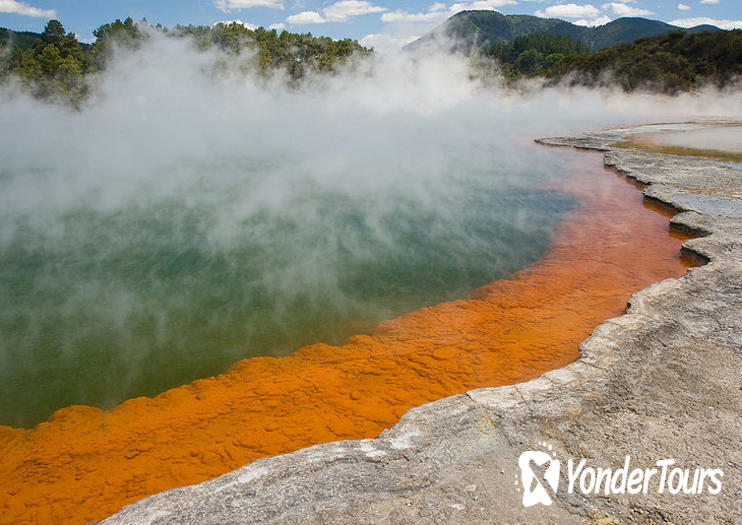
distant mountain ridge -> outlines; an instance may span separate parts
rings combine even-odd
[[[496,11],[477,10],[459,12],[431,31],[405,47],[411,50],[439,39],[450,39],[455,42],[451,50],[462,51],[469,51],[512,40],[520,36],[543,33],[568,37],[584,45],[592,52],[624,43],[632,43],[638,38],[654,36],[676,30],[691,32],[718,31],[717,27],[709,25],[702,25],[687,29],[675,26],[664,22],[642,18],[620,18],[602,26],[592,27],[582,26],[558,19],[550,19],[527,15],[504,15]]]
[[[0,27],[0,47],[5,45],[16,46],[22,50],[26,50],[32,47],[35,40],[41,37],[41,33],[26,31],[16,31],[11,29]],[[85,50],[89,48],[90,44],[80,42],[81,48]]]
[[[30,48],[34,40],[40,37],[40,33],[25,31],[14,31],[10,29],[0,27],[0,46],[9,42],[12,45],[16,45],[22,49],[26,49]]]

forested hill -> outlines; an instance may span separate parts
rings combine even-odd
[[[742,30],[693,33],[674,31],[657,36],[641,38],[630,44],[622,44],[590,53],[585,46],[567,37],[541,33],[517,37],[513,40],[485,47],[474,60],[483,71],[498,71],[511,84],[523,78],[534,77],[544,78],[547,85],[562,84],[595,87],[619,87],[628,92],[639,89],[672,94],[712,85],[722,88],[737,86],[742,79]]]
[[[541,74],[551,79],[551,83],[566,82],[572,85],[599,86],[619,86],[626,91],[642,89],[671,94],[711,85],[724,88],[742,80],[742,30],[698,33],[685,33],[676,31],[663,35],[639,39],[634,44],[624,44],[589,54],[573,53],[558,60],[544,68]]]
[[[453,50],[470,52],[532,34],[546,34],[570,38],[590,51],[595,51],[620,44],[633,42],[639,38],[653,36],[676,30],[686,31],[690,33],[719,30],[715,27],[707,25],[699,26],[686,30],[660,21],[641,18],[620,18],[602,26],[592,27],[579,26],[559,19],[549,19],[526,15],[504,15],[496,11],[477,10],[458,13],[436,28],[407,47],[413,49],[437,39],[449,39],[453,41]]]
[[[16,32],[6,28],[0,28],[0,49],[9,43],[23,49],[28,49],[36,39],[40,38],[41,34],[32,32],[22,31]]]

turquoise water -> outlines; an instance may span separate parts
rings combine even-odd
[[[110,209],[82,200],[50,215],[5,211],[0,226],[4,234],[0,249],[0,423],[26,427],[46,419],[55,409],[77,403],[107,408],[136,395],[154,395],[170,387],[218,373],[240,358],[262,355],[283,355],[312,342],[340,343],[350,334],[367,332],[377,322],[426,305],[464,296],[470,290],[528,265],[543,254],[552,228],[573,202],[560,194],[535,188],[544,175],[506,165],[462,175],[448,172],[431,181],[395,181],[356,192],[296,177],[277,202],[270,202],[260,184],[273,175],[244,159],[236,158],[192,169],[201,175],[162,196],[142,194]],[[18,181],[30,182],[38,175],[5,173],[1,181],[8,192],[19,191]]]

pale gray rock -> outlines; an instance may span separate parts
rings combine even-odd
[[[682,124],[604,131],[578,137],[543,139],[541,143],[606,151],[606,164],[647,185],[646,195],[678,209],[671,225],[702,236],[684,243],[684,248],[710,261],[681,278],[661,281],[633,295],[625,315],[603,322],[581,346],[579,360],[521,385],[478,389],[412,409],[393,427],[375,439],[330,443],[257,461],[208,482],[160,493],[130,505],[102,522],[107,525],[184,523],[213,524],[244,523],[445,523],[458,524],[481,523],[705,523],[742,524],[742,222],[741,173],[720,161],[614,148],[614,144],[635,133],[690,129],[700,124]],[[599,495],[567,494],[567,460],[586,458],[591,466],[621,468],[628,453],[633,467],[650,468],[660,459],[674,458],[678,467],[722,468],[722,490],[718,495],[648,494]],[[524,508],[516,484],[519,454],[546,441],[563,464],[553,505]],[[688,188],[704,188],[707,195],[728,197],[723,204],[687,199]]]

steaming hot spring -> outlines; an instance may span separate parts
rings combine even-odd
[[[54,512],[81,521],[100,518],[147,494],[217,476],[257,458],[331,440],[374,436],[412,406],[478,387],[522,381],[576,359],[578,345],[600,321],[621,313],[630,294],[653,282],[685,273],[678,235],[669,233],[667,218],[642,202],[641,192],[621,176],[603,169],[601,156],[533,145],[535,137],[675,115],[682,111],[712,112],[733,102],[720,98],[711,105],[692,100],[550,90],[520,95],[478,85],[454,56],[387,60],[368,71],[334,77],[301,90],[247,77],[210,78],[200,72],[209,55],[190,52],[180,42],[163,42],[152,53],[120,57],[103,77],[102,95],[80,111],[39,103],[18,94],[5,102],[0,118],[5,133],[0,149],[0,425],[4,478],[17,491],[49,492],[49,502],[67,492],[87,496]],[[43,469],[23,462],[30,453],[46,458]]]

